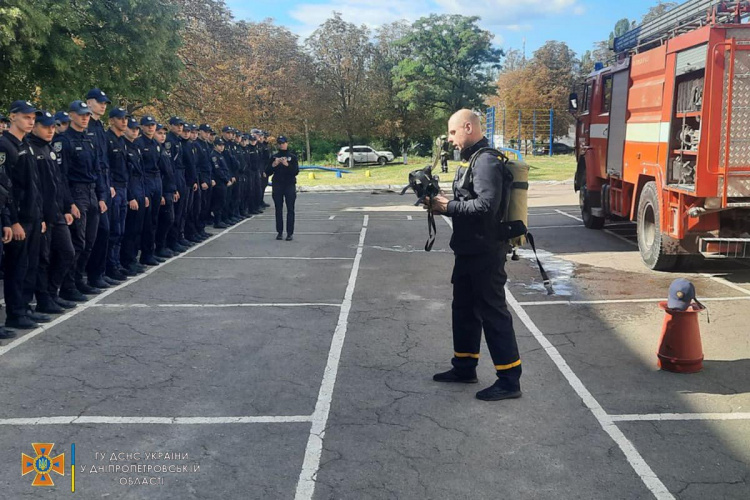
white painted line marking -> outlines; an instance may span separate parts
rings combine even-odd
[[[186,259],[197,260],[346,260],[355,260],[349,257],[294,257],[272,256],[193,256],[191,257],[185,257]]]
[[[337,217],[335,215],[331,215],[333,216],[330,216],[328,220],[333,220]]]
[[[645,298],[643,299],[614,299],[592,300],[577,300],[561,301],[557,300],[545,301],[539,301],[517,302],[524,307],[538,306],[557,305],[566,305],[570,306],[577,305],[615,304],[628,303],[650,303],[657,304],[665,299],[663,298]],[[701,302],[714,302],[737,301],[750,300],[750,296],[741,296],[737,297],[730,297],[700,298]]]
[[[339,232],[295,232],[294,234],[295,236],[302,235],[348,235],[361,234],[357,231],[343,231]],[[275,231],[234,231],[230,233],[230,235],[237,234],[264,234],[274,235],[279,234]]]
[[[305,452],[305,456],[302,469],[300,473],[295,496],[295,500],[307,500],[312,499],[316,484],[316,476],[319,470],[324,438],[334,390],[341,354],[347,330],[349,313],[351,309],[353,295],[355,288],[370,216],[365,215],[355,258],[349,279],[338,321],[332,340],[324,375],[312,420],[310,433]]]
[[[557,349],[548,340],[516,300],[510,290],[506,289],[506,297],[508,304],[514,311],[522,322],[537,340],[565,378],[597,420],[602,428],[615,442],[624,454],[628,462],[654,496],[660,500],[672,499],[674,498],[633,445],[621,431],[570,367]]]
[[[554,212],[536,213],[528,213],[528,216],[548,216],[557,215],[560,213],[564,215],[568,215],[561,212],[558,210]]]
[[[15,426],[58,425],[83,424],[110,424],[114,425],[133,424],[199,425],[204,424],[239,424],[262,423],[307,423],[312,421],[312,416],[253,416],[231,417],[128,417],[106,416],[58,416],[56,417],[12,418],[0,419],[0,425]]]
[[[681,421],[710,420],[726,421],[733,420],[750,420],[750,413],[690,413],[686,414],[670,413],[665,413],[661,414],[635,414],[609,415],[613,421],[625,422],[652,421]]]
[[[341,304],[329,303],[241,303],[219,304],[195,304],[185,303],[163,304],[146,304],[138,303],[128,304],[108,303],[106,304],[96,304],[91,307],[106,308],[224,308],[275,307],[331,307],[338,308],[342,306]]]
[[[137,276],[131,278],[125,282],[115,287],[108,289],[102,293],[85,303],[80,304],[69,312],[62,315],[38,328],[31,331],[4,346],[0,347],[0,356],[30,340],[53,327],[66,321],[100,302],[107,297],[119,290],[135,283],[161,269],[169,263],[181,258],[189,258],[188,254],[215,240],[253,218],[252,217],[244,220],[232,228],[228,228],[218,233],[213,237],[206,240],[190,248],[185,252],[169,259],[160,265],[149,269]]]
[[[413,220],[413,216],[409,215],[408,214],[407,219],[408,221],[412,221]]]
[[[638,247],[638,243],[631,240],[621,235],[607,229],[603,229],[602,231],[630,245]],[[566,213],[560,210],[556,210],[557,213],[578,221],[583,222],[581,218]]]
[[[700,275],[708,278],[716,282],[731,288],[744,294],[750,295],[750,290],[744,288],[721,277],[713,275],[706,273],[701,273]]]

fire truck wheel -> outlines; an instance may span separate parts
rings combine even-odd
[[[584,224],[585,227],[591,229],[602,229],[606,220],[602,217],[594,216],[591,211],[591,205],[589,193],[586,187],[585,180],[579,191],[579,203]]]
[[[637,229],[638,245],[643,262],[651,269],[655,270],[664,271],[672,269],[677,261],[677,255],[669,255],[665,253],[660,225],[660,215],[656,183],[652,181],[645,184],[642,190],[639,202],[637,216]]]

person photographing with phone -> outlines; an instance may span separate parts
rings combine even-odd
[[[268,178],[272,177],[272,196],[275,208],[277,240],[281,240],[283,236],[283,209],[285,201],[287,208],[287,241],[292,241],[293,237],[295,222],[296,178],[299,172],[298,157],[288,149],[288,142],[286,136],[278,136],[277,141],[279,150],[271,157],[266,171]]]

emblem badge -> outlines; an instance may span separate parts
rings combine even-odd
[[[62,143],[58,141],[58,142],[53,143],[53,150],[57,153],[61,152],[62,148]]]
[[[50,158],[53,160],[57,160],[57,156],[54,152],[50,152]]]
[[[0,165],[2,165],[5,163],[6,157],[6,153],[4,152],[0,152]]]

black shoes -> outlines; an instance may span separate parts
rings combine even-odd
[[[158,257],[164,258],[166,259],[171,258],[175,256],[175,253],[171,250],[167,248],[161,248],[155,251],[157,252],[154,254]]]
[[[105,276],[113,280],[122,282],[127,280],[128,276],[119,269],[108,270]]]
[[[98,288],[103,290],[106,289],[110,288],[110,285],[104,281],[102,277],[90,277],[88,281],[88,286],[92,288]]]
[[[52,318],[49,316],[40,312],[36,312],[29,308],[27,310],[27,317],[34,322],[39,323],[44,323],[51,322]]]
[[[214,223],[213,227],[217,229],[226,229],[228,226],[222,222],[218,222],[220,223]]]
[[[149,257],[142,259],[140,263],[143,265],[148,266],[158,266],[159,262],[153,257]]]
[[[276,237],[276,240],[282,240],[283,238],[283,237],[282,233],[278,233]]]
[[[155,255],[151,257],[160,264],[165,262],[166,260],[165,258],[159,257]]]
[[[12,331],[7,330],[4,328],[0,326],[0,339],[4,340],[7,339],[11,339],[16,337],[16,333]]]
[[[105,283],[106,283],[112,287],[120,285],[124,280],[118,280],[111,277],[105,274],[102,278]]]
[[[76,307],[77,307],[75,302],[70,301],[63,299],[59,297],[53,297],[52,300],[57,304],[64,309],[72,309]],[[86,297],[82,295],[79,296],[86,300]]]
[[[81,281],[82,282],[76,282],[75,286],[76,286],[77,290],[83,294],[90,295],[94,295],[102,293],[102,290],[91,286]]]
[[[293,236],[292,234],[288,234],[286,238],[286,241],[291,241],[293,240]]]
[[[5,325],[7,328],[22,329],[33,329],[39,327],[38,323],[26,316],[20,316],[16,317],[10,317],[6,318]]]
[[[50,297],[46,296],[47,297],[38,297],[37,300],[36,312],[40,313],[51,314],[61,314],[66,310],[62,307]]]
[[[64,289],[60,291],[59,295],[63,300],[73,302],[86,302],[88,299],[82,292],[75,288],[68,290]]]
[[[497,401],[507,399],[513,399],[520,398],[522,394],[521,390],[503,388],[500,384],[500,379],[491,386],[476,393],[476,398],[485,401]]]
[[[461,383],[477,383],[478,381],[475,371],[464,373],[459,373],[455,367],[450,370],[445,372],[438,373],[433,376],[433,380],[438,382]]]

